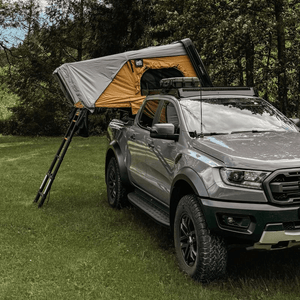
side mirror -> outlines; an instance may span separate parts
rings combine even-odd
[[[298,127],[300,127],[300,122],[299,118],[294,119],[292,118],[289,119]]]
[[[150,133],[150,137],[154,138],[161,139],[171,140],[178,141],[179,137],[179,134],[175,134],[175,128],[174,124],[168,123],[162,123],[160,124],[156,124],[151,128]]]

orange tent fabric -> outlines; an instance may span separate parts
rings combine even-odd
[[[113,108],[124,107],[131,107],[133,115],[137,112],[145,97],[141,95],[141,80],[142,76],[146,70],[151,69],[176,68],[186,77],[195,77],[196,74],[188,56],[182,56],[154,58],[144,59],[143,62],[143,67],[136,67],[134,62],[127,62],[118,73],[112,82],[97,100],[94,107],[109,107]]]

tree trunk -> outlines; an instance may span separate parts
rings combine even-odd
[[[276,21],[277,42],[278,60],[278,66],[279,64],[278,73],[278,100],[280,104],[280,108],[283,113],[286,114],[288,113],[288,101],[287,96],[286,63],[286,59],[285,36],[285,26],[283,18],[283,0],[275,0],[274,4]]]
[[[246,85],[252,87],[254,86],[254,53],[254,45],[249,35],[247,35],[246,38],[245,46],[246,62]]]
[[[77,60],[80,61],[82,60],[83,52],[83,48],[84,30],[84,0],[81,0],[79,6],[80,4],[79,11],[79,30],[78,35],[77,52]]]
[[[237,63],[237,71],[239,75],[238,78],[239,78],[238,83],[239,81],[238,85],[240,86],[243,86],[244,84],[244,76],[242,64],[241,59],[241,51],[238,51],[236,65]]]
[[[264,69],[263,82],[265,89],[264,99],[267,100],[269,99],[268,92],[268,87],[267,83],[269,79],[269,71],[271,55],[272,46],[271,48],[272,42],[272,36],[273,35],[269,34],[269,46],[266,66],[265,67]]]

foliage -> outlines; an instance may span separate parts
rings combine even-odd
[[[300,90],[299,83],[299,21],[300,8],[297,2],[290,0],[276,0],[268,1],[252,0],[242,1],[235,0],[205,1],[190,0],[182,1],[156,0],[155,8],[156,24],[152,29],[152,35],[158,43],[181,39],[188,36],[193,40],[207,67],[215,85],[241,85],[256,86],[262,95],[268,100],[272,101],[285,113],[291,116],[300,112],[298,103]]]
[[[9,86],[12,91],[20,97],[19,105],[12,108],[12,117],[3,126],[2,132],[23,135],[60,135],[66,130],[69,107],[52,75],[53,70],[64,63],[78,61],[91,58],[95,56],[111,54],[135,47],[142,32],[142,20],[147,15],[143,5],[137,0],[130,0],[126,2],[112,1],[104,5],[101,1],[89,0],[72,1],[54,0],[49,1],[49,6],[42,15],[37,0],[27,0],[15,7],[25,22],[24,28],[27,28],[26,37],[23,43],[16,48],[8,48],[4,40],[0,43],[6,54],[8,67],[7,72],[2,78]],[[91,126],[95,128],[94,132],[102,131],[106,124],[99,127],[99,118],[93,116]],[[12,22],[10,26],[16,26]],[[139,14],[140,9],[143,13]]]
[[[91,24],[92,33],[89,40],[89,48],[88,52],[91,57],[96,57],[114,54],[150,45],[142,38],[146,27],[149,23],[152,16],[152,11],[151,0],[127,0],[123,1],[113,0],[106,0],[103,5],[99,5],[97,2],[92,5],[92,8],[88,16]]]
[[[17,105],[18,103],[18,97],[14,94],[9,91],[5,83],[1,84],[0,85],[0,122],[6,120],[10,118],[12,113],[11,112],[8,107],[12,107]],[[0,69],[0,75],[4,72],[3,69]]]
[[[59,62],[49,52],[45,43],[46,38],[43,26],[43,20],[40,16],[39,7],[35,1],[20,2],[19,10],[20,18],[26,20],[27,35],[23,43],[16,48],[12,49],[3,46],[7,56],[7,71],[2,80],[6,82],[11,90],[20,98],[19,105],[11,108],[12,114],[11,118],[6,122],[4,132],[23,135],[53,135],[60,134],[62,130],[65,126],[68,108],[66,106],[65,101],[61,101],[57,92],[58,88],[57,84],[53,81],[52,72]]]
[[[256,86],[262,97],[273,102],[281,110],[290,117],[299,115],[300,105],[300,24],[300,4],[294,0],[248,0],[244,1],[234,0],[175,0],[128,0],[124,1],[110,0],[101,1],[95,0],[48,0],[49,6],[42,12],[38,0],[26,0],[15,2],[7,0],[0,0],[0,26],[7,28],[19,28],[26,36],[24,40],[15,40],[12,48],[12,38],[0,32],[0,64],[8,66],[6,75],[1,77],[12,92],[20,98],[19,106],[12,108],[12,118],[5,122],[6,133],[29,135],[54,135],[61,134],[65,131],[67,115],[69,108],[58,86],[51,74],[60,64],[107,55],[148,46],[168,43],[188,37],[194,42],[215,85],[241,85]]]

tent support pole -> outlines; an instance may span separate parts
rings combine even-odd
[[[65,155],[71,142],[72,138],[74,134],[77,130],[78,126],[86,112],[86,109],[81,109],[79,108],[74,110],[74,115],[73,113],[72,119],[66,133],[60,146],[53,160],[49,169],[44,178],[36,196],[34,200],[35,204],[39,202],[38,207],[42,207],[50,190],[57,173]]]
[[[203,63],[194,45],[190,39],[188,38],[187,38],[180,41],[184,47],[188,55],[196,73],[198,78],[199,78],[202,87],[213,87],[213,84]]]

